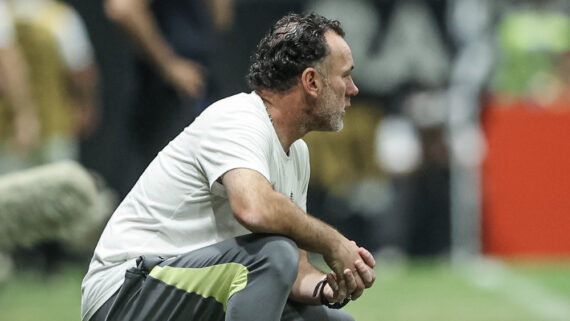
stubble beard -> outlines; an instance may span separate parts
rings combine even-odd
[[[344,125],[342,119],[344,112],[340,110],[334,105],[339,101],[334,95],[334,93],[327,82],[323,91],[323,96],[317,103],[314,110],[315,110],[314,114],[316,122],[316,130],[323,131],[333,131],[338,132],[342,130]]]

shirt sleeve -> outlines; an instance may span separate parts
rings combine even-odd
[[[212,121],[208,121],[208,125],[200,143],[200,151],[198,157],[198,161],[208,180],[211,189],[214,185],[216,180],[229,170],[240,168],[252,169],[258,172],[270,181],[268,161],[270,153],[271,126],[252,110],[240,109],[234,112],[224,114]]]
[[[70,70],[77,71],[83,70],[88,66],[93,63],[94,59],[93,49],[86,29],[82,20],[78,13],[70,7],[68,7],[63,16],[60,25],[59,23],[54,31],[55,35],[61,55],[66,65]]]

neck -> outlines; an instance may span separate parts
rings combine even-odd
[[[256,93],[260,96],[264,103],[270,118],[272,122],[276,133],[284,151],[288,154],[291,144],[304,136],[307,132],[299,121],[299,115],[301,115],[302,100],[297,93],[291,90],[283,93],[264,90],[256,91]]]

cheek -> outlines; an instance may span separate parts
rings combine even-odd
[[[347,95],[348,97],[348,93],[347,88],[345,85],[342,89],[342,93],[340,90],[339,93],[339,97],[342,97],[344,99]]]
[[[342,84],[338,84],[340,85],[336,87],[334,91],[336,97],[344,97],[346,94],[347,87],[346,87],[343,82]]]
[[[350,86],[350,82],[348,81],[344,81],[342,87],[344,97],[345,96],[347,96],[349,91]]]

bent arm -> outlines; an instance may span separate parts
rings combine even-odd
[[[70,94],[76,106],[77,120],[78,127],[77,132],[83,137],[87,137],[92,134],[99,124],[99,103],[98,99],[99,95],[98,89],[98,71],[97,67],[93,62],[81,70],[75,71],[70,71],[69,76],[70,90]]]
[[[275,191],[265,177],[253,170],[240,168],[231,170],[223,175],[222,181],[227,190],[233,212],[237,220],[249,230],[258,233],[272,233],[281,234],[295,240],[299,247],[308,251],[330,256],[339,248],[348,247],[349,241],[333,227],[307,214],[284,195]]]
[[[143,52],[150,61],[159,68],[166,62],[172,60],[176,55],[168,44],[161,35],[156,22],[149,8],[150,0],[105,0],[105,12],[110,19],[121,26],[135,43]]]
[[[142,51],[143,55],[170,84],[181,93],[186,96],[195,97],[201,94],[204,88],[204,81],[202,73],[202,67],[195,62],[180,56],[175,52],[162,35],[155,19],[150,9],[150,0],[105,0],[105,11],[108,17],[124,29],[138,48]]]
[[[250,231],[258,233],[272,233],[284,235],[294,240],[301,249],[312,252],[322,254],[325,261],[335,274],[335,292],[327,288],[327,298],[342,302],[347,295],[360,296],[365,287],[369,287],[374,281],[375,277],[371,268],[374,264],[371,260],[363,259],[366,264],[362,264],[363,256],[362,249],[329,225],[306,213],[284,195],[275,191],[267,179],[257,171],[238,167],[227,172],[222,176],[221,180],[227,191],[233,213],[237,220]],[[295,283],[292,295],[298,300],[311,302],[315,302],[311,292],[319,281],[323,279],[323,274],[309,264],[306,255],[302,251],[299,277]],[[328,278],[333,278],[331,273]]]
[[[308,251],[322,254],[326,263],[339,277],[339,291],[336,297],[342,300],[356,289],[345,276],[345,272],[356,271],[354,263],[359,257],[358,248],[355,243],[350,241],[335,229],[329,225],[307,214],[284,195],[275,191],[267,179],[256,171],[250,169],[238,168],[229,171],[222,176],[222,182],[226,188],[234,215],[239,222],[252,232],[261,233],[274,233],[286,236],[295,241],[300,248]],[[364,288],[363,284],[359,288]],[[360,279],[359,284],[363,283]]]

